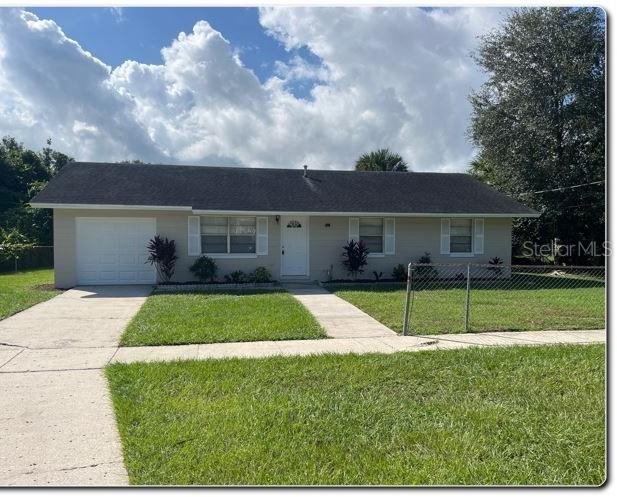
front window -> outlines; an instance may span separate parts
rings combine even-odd
[[[225,217],[203,216],[200,219],[202,252],[206,254],[252,253],[256,252],[256,217]]]
[[[450,253],[472,253],[472,219],[452,218],[450,221]]]
[[[359,238],[366,246],[370,253],[375,253],[379,254],[383,253],[383,218],[360,218],[359,223]]]

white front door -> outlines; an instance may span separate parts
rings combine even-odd
[[[307,238],[308,232],[308,217],[294,216],[281,216],[281,274],[285,276],[308,276],[308,242]]]
[[[154,267],[146,263],[148,253],[146,248],[147,242],[156,234],[156,222],[154,218],[76,218],[77,272],[77,281],[78,285],[131,284],[152,284],[156,282],[156,272]]]

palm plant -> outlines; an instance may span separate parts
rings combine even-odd
[[[355,170],[360,171],[391,171],[404,172],[408,171],[407,164],[400,155],[391,151],[387,148],[383,148],[377,150],[362,154],[356,162],[355,166]]]
[[[169,282],[175,271],[175,264],[177,260],[175,241],[155,235],[155,237],[149,241],[147,248],[149,256],[145,262],[155,266],[160,279],[164,282]]]
[[[369,252],[363,241],[350,240],[344,247],[343,258],[344,256],[343,265],[348,273],[352,275],[353,279],[357,278],[358,274],[364,271],[364,266],[368,264],[367,257]]]

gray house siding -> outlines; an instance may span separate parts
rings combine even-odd
[[[448,255],[440,255],[440,217],[396,217],[395,255],[369,257],[369,263],[365,270],[365,276],[372,277],[372,271],[383,272],[383,277],[390,277],[394,265],[416,260],[426,251],[430,253],[435,263],[486,263],[492,257],[499,257],[509,264],[511,260],[511,218],[484,218],[484,254],[471,257],[452,257]],[[195,279],[188,269],[197,257],[188,255],[188,213],[180,211],[144,210],[54,209],[55,283],[60,289],[77,285],[76,262],[76,217],[156,218],[156,233],[176,241],[179,259],[176,266],[175,281],[186,281]],[[309,280],[325,280],[328,269],[332,266],[334,279],[346,277],[342,264],[342,248],[349,238],[349,218],[345,216],[311,216],[309,222]],[[250,272],[260,265],[268,268],[275,279],[280,279],[281,257],[280,225],[274,216],[268,216],[268,254],[247,258],[216,258],[220,278],[235,270]]]
[[[173,280],[178,282],[196,280],[189,269],[197,257],[188,255],[188,214],[184,212],[162,211],[77,209],[54,209],[54,251],[55,285],[60,288],[68,288],[77,284],[76,264],[77,257],[76,244],[76,217],[93,217],[156,218],[156,230],[159,235],[175,240],[177,248],[178,259]],[[249,258],[222,258],[216,259],[220,278],[235,270],[250,272],[260,265],[268,268],[277,279],[280,273],[280,231],[272,227],[276,225],[273,215],[269,219],[268,255]]]
[[[511,264],[511,218],[484,218],[484,253],[470,257],[458,257],[440,254],[441,217],[395,217],[395,255],[369,256],[367,265],[364,269],[363,277],[373,278],[373,271],[383,272],[383,278],[389,278],[395,265],[401,263],[406,264],[411,261],[415,261],[426,252],[430,253],[433,262],[447,264],[487,263],[493,257],[499,257],[507,264]],[[324,280],[331,263],[333,266],[333,278],[348,278],[341,263],[343,248],[349,237],[349,217],[329,216],[327,217],[311,217],[310,228],[310,267],[311,279]]]

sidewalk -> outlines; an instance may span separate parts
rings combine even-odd
[[[112,363],[126,363],[146,361],[166,361],[200,359],[253,358],[277,356],[302,356],[315,354],[388,353],[475,347],[534,345],[605,343],[605,330],[569,331],[495,332],[442,335],[408,336],[392,336],[349,338],[222,343],[167,346],[80,348],[64,349],[0,349],[0,352],[10,353],[12,357],[0,367],[0,373],[15,373],[57,371],[78,371],[99,370]]]
[[[120,335],[130,319],[142,305],[152,288],[143,286],[76,288],[0,321],[0,373],[0,410],[3,422],[0,428],[0,485],[22,486],[33,485],[128,485],[128,477],[123,463],[120,443],[106,380],[101,369],[113,355]]]
[[[276,356],[300,356],[317,354],[380,353],[412,352],[432,350],[475,347],[536,345],[575,344],[601,343],[605,341],[605,330],[583,331],[498,332],[494,333],[424,336],[388,336],[369,338],[346,338],[332,339],[208,344],[162,347],[121,347],[111,360],[112,363],[120,362],[125,363],[145,361],[161,361],[199,359],[254,358]]]
[[[396,336],[395,332],[350,303],[314,284],[287,284],[282,286],[307,308],[325,330],[327,335],[332,338],[359,338]]]

